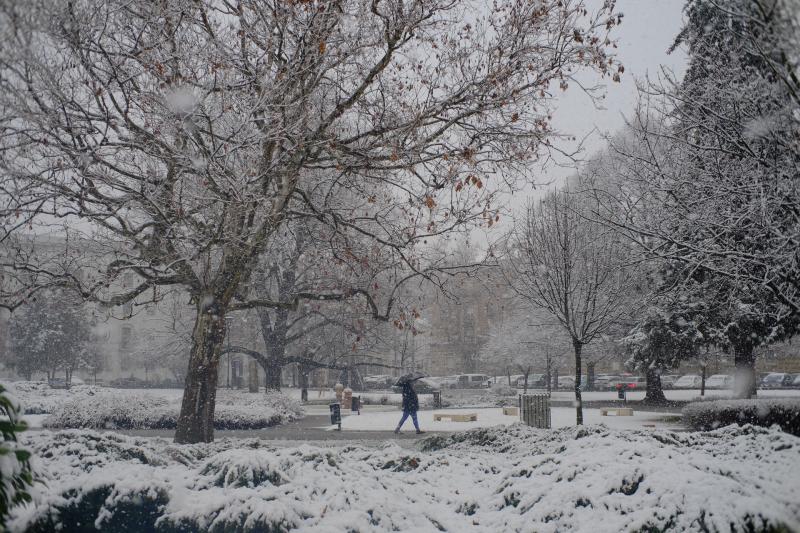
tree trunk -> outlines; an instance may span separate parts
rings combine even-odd
[[[659,373],[654,369],[649,368],[645,371],[646,383],[646,394],[644,399],[644,403],[651,404],[663,404],[667,402],[666,398],[663,391]]]
[[[198,305],[198,311],[193,332],[193,342],[188,366],[182,403],[174,440],[178,443],[212,442],[214,438],[214,419],[215,401],[219,362],[226,329],[224,309],[217,305],[205,306]]]
[[[576,425],[583,425],[582,401],[581,390],[581,377],[582,363],[581,359],[582,345],[579,341],[573,339],[573,344],[575,356],[575,395],[576,417]]]
[[[736,372],[734,386],[734,398],[746,399],[757,396],[757,385],[755,375],[755,356],[752,346],[735,347],[734,360]]]
[[[299,378],[301,390],[301,402],[308,402],[308,383],[309,379],[308,370],[302,365],[298,365],[299,374]]]
[[[705,363],[701,365],[701,397],[705,395],[706,375],[706,367]]]
[[[523,394],[527,394],[528,386],[528,380],[529,374],[527,371],[524,375],[524,389]]]
[[[281,390],[281,381],[282,367],[283,367],[281,359],[273,357],[270,357],[264,366],[266,376],[265,379],[265,386],[267,390],[274,390],[278,391]]]

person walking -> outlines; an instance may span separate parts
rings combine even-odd
[[[413,387],[413,382],[409,380],[410,381],[404,381],[400,384],[402,388],[402,404],[403,414],[395,431],[396,434],[400,432],[401,428],[410,415],[411,418],[417,434],[421,434],[425,432],[420,430],[417,413],[419,406],[418,397],[416,392]]]

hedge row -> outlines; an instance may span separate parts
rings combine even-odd
[[[800,437],[800,399],[787,399],[758,399],[706,401],[691,403],[683,409],[684,422],[691,428],[698,430],[710,430],[733,424],[743,425],[748,424],[766,427],[778,424],[784,431]]]

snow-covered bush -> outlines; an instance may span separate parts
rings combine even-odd
[[[30,465],[30,452],[19,445],[17,441],[17,434],[25,429],[25,425],[19,418],[20,407],[17,400],[0,384],[0,433],[2,437],[0,444],[0,531],[4,530],[6,521],[11,509],[18,504],[30,501],[29,490],[33,483],[33,477]]]
[[[172,429],[176,427],[180,406],[178,399],[170,400],[151,392],[114,391],[102,390],[91,395],[74,397],[53,409],[50,416],[43,421],[43,426],[50,428],[130,429]],[[269,427],[302,418],[303,410],[299,402],[279,392],[270,391],[266,394],[257,394],[235,390],[219,390],[217,398],[217,406],[215,412],[215,429],[253,429]]]
[[[792,531],[800,529],[800,439],[774,428],[730,427],[706,433],[675,433],[667,431],[613,431],[601,425],[545,431],[516,424],[506,428],[483,429],[427,439],[418,452],[387,443],[382,449],[346,445],[326,450],[311,446],[276,447],[257,439],[223,439],[211,444],[176,445],[162,439],[128,437],[106,433],[68,431],[39,434],[24,441],[40,458],[47,485],[37,488],[33,505],[16,510],[11,531],[51,531],[56,523],[65,531],[239,531],[288,531],[294,529],[329,531],[562,531],[595,532],[616,531]]]
[[[168,429],[176,426],[178,412],[165,398],[151,395],[131,394],[97,393],[89,397],[76,397],[55,408],[43,422],[43,426],[49,428],[131,429]]]
[[[65,402],[73,398],[91,396],[105,389],[87,385],[73,385],[68,389],[52,389],[47,382],[33,381],[19,381],[11,383],[2,383],[5,387],[13,393],[20,403],[23,414],[46,414],[51,413]]]
[[[767,426],[777,425],[787,432],[800,436],[800,399],[794,398],[783,399],[759,399],[725,400],[695,402],[688,405],[683,409],[683,420],[689,427],[700,430],[714,429],[732,424],[751,424],[761,426]]]

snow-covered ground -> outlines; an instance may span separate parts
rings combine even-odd
[[[349,444],[341,447],[277,447],[256,439],[223,439],[215,443],[177,446],[164,439],[127,437],[108,432],[68,431],[24,434],[21,443],[35,452],[35,467],[45,482],[34,486],[34,503],[16,510],[11,532],[60,530],[77,532],[90,523],[102,531],[361,531],[553,532],[686,531],[800,531],[800,439],[773,428],[731,427],[707,433],[677,433],[669,431],[620,431],[599,426],[540,431],[517,424],[506,427],[476,430],[422,440],[419,451],[407,451],[390,442],[378,449]]]
[[[418,419],[422,430],[430,431],[457,431],[498,426],[506,426],[519,422],[519,416],[504,416],[501,408],[470,408],[427,411],[418,411]],[[648,412],[634,411],[634,416],[602,416],[599,409],[584,409],[584,423],[589,424],[604,424],[611,428],[622,429],[674,428],[680,424],[673,419],[682,415],[678,413]],[[399,410],[374,412],[364,411],[361,415],[347,414],[342,419],[342,430],[375,431],[391,431],[396,427],[402,414]],[[556,407],[551,409],[551,424],[554,429],[575,426],[575,408]],[[469,422],[453,422],[449,420],[434,421],[434,413],[453,414],[463,414],[474,413],[478,415],[477,421]],[[403,426],[404,431],[414,430],[410,417]],[[326,426],[330,431],[337,426]]]

